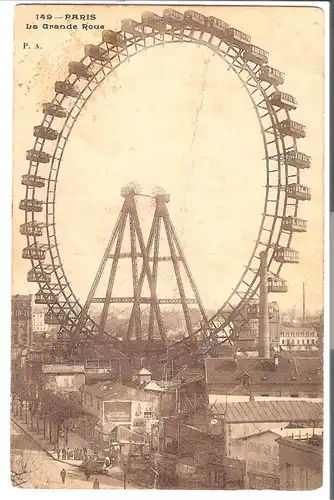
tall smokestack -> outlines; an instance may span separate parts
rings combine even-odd
[[[267,252],[260,252],[260,292],[259,315],[259,356],[265,358],[270,358],[269,333],[269,324],[268,301],[268,287],[267,264]]]
[[[305,282],[303,282],[303,293],[302,308],[303,306],[302,312],[303,310],[302,315],[302,325],[306,324],[305,323]]]

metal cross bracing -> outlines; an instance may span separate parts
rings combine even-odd
[[[127,348],[135,336],[136,345],[145,350],[145,344],[150,352],[156,342],[155,325],[160,339],[158,350],[161,344],[167,349],[166,329],[159,305],[182,305],[188,337],[193,344],[196,340],[193,334],[194,327],[188,305],[193,304],[197,306],[200,312],[203,324],[207,323],[207,317],[196,286],[170,217],[166,204],[169,200],[169,195],[161,194],[152,197],[155,203],[155,211],[147,244],[144,240],[135,201],[136,191],[130,188],[124,188],[121,193],[125,200],[95,277],[81,314],[78,321],[72,330],[71,341],[79,338],[88,313],[92,304],[102,304],[103,308],[99,325],[99,335],[101,339],[104,335],[110,304],[117,303],[133,304],[123,345]],[[158,271],[158,263],[172,263],[177,285],[179,298],[161,298],[157,296]],[[115,296],[114,287],[117,269],[120,259],[131,259],[133,296]],[[146,304],[150,306],[149,322],[148,331],[142,329],[140,304]],[[108,274],[108,284],[105,296],[99,298],[96,293],[104,273]],[[160,255],[161,231],[163,226],[167,239],[169,255]],[[181,275],[181,267],[184,271],[194,298],[187,298],[185,294],[184,280]],[[122,252],[122,246],[126,237],[126,227],[128,221],[128,225],[131,253]],[[143,286],[146,279],[151,296],[143,296]],[[138,259],[142,259],[142,267],[139,274],[138,270]],[[110,273],[107,266],[111,260],[111,266]],[[45,301],[51,302],[48,296]]]
[[[293,234],[299,224],[291,224],[291,230],[287,230],[284,225],[287,218],[298,219],[298,200],[288,199],[285,190],[281,188],[293,181],[299,185],[301,164],[290,160],[292,154],[299,155],[297,144],[297,135],[289,130],[290,114],[297,106],[288,94],[280,95],[279,87],[284,81],[283,74],[257,60],[252,62],[246,53],[250,38],[241,42],[230,27],[216,18],[204,18],[203,26],[184,18],[183,14],[164,11],[158,20],[146,13],[141,22],[123,23],[123,29],[117,32],[107,31],[102,34],[103,41],[97,46],[86,46],[85,55],[79,62],[85,70],[70,73],[64,81],[65,89],[58,83],[56,96],[48,105],[52,107],[52,113],[46,110],[42,122],[42,137],[36,137],[29,167],[30,184],[26,186],[26,200],[39,199],[42,177],[46,186],[43,202],[45,217],[43,233],[27,234],[28,247],[37,246],[41,240],[48,245],[47,259],[32,258],[32,270],[36,269],[34,276],[40,287],[45,291],[52,284],[59,284],[61,290],[58,297],[66,306],[67,313],[66,322],[61,328],[64,333],[71,331],[81,315],[82,309],[67,279],[61,260],[55,229],[55,208],[58,173],[69,136],[84,106],[103,81],[125,61],[130,61],[133,56],[153,47],[177,43],[193,43],[206,47],[223,60],[241,82],[253,104],[260,125],[264,149],[264,166],[266,173],[266,183],[263,213],[254,249],[238,283],[223,305],[211,319],[211,337],[213,341],[220,331],[223,339],[225,330],[228,338],[234,321],[243,320],[242,307],[250,300],[257,297],[259,278],[258,274],[259,252],[267,247],[269,271],[278,277],[284,262],[275,260],[275,251],[279,248],[289,248]],[[88,335],[98,332],[98,325],[87,315],[83,321],[83,330]],[[44,279],[43,273],[36,272],[44,265],[50,265],[53,269],[51,281]],[[33,224],[40,221],[33,210],[25,212],[25,224]],[[287,120],[284,131],[281,124]],[[216,319],[220,325],[218,329],[215,323]]]

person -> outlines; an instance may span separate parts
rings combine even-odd
[[[61,475],[62,483],[65,484],[66,474],[66,472],[64,468],[63,468],[60,474]]]
[[[62,450],[62,460],[66,460],[66,451],[64,447]]]
[[[106,457],[105,464],[105,465],[107,469],[110,465],[110,461],[109,457]]]
[[[97,478],[96,477],[93,483],[93,489],[99,489],[99,482]]]
[[[85,470],[85,475],[87,482],[90,478],[90,473],[87,467]]]
[[[60,457],[60,450],[58,446],[57,451],[57,458],[59,461]]]

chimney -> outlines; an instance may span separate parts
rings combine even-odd
[[[260,292],[259,315],[259,356],[263,358],[270,358],[269,333],[269,324],[268,301],[268,287],[267,264],[267,252],[260,252]]]

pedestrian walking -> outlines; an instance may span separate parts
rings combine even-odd
[[[93,483],[93,489],[98,489],[100,488],[98,479],[96,477]]]
[[[64,483],[65,485],[66,475],[66,470],[64,469],[62,469],[61,473],[60,473],[63,485]]]

